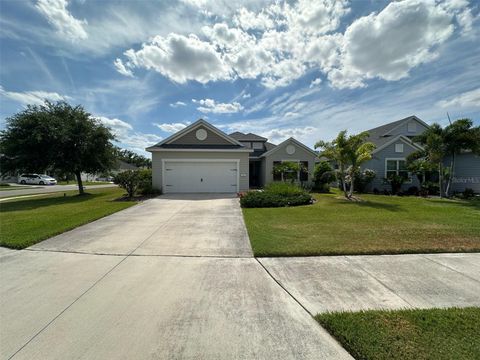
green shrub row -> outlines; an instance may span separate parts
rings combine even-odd
[[[300,187],[294,184],[282,182],[273,182],[275,183],[268,184],[263,191],[250,191],[243,195],[240,200],[241,206],[246,208],[275,207],[298,206],[311,204],[313,200],[310,194]]]

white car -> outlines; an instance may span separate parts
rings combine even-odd
[[[18,183],[23,184],[29,184],[48,185],[56,185],[57,181],[53,178],[47,175],[41,174],[21,174],[18,179]]]

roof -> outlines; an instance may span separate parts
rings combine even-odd
[[[237,149],[242,150],[246,148],[242,144],[232,137],[229,136],[211,124],[202,119],[200,119],[165,139],[154,145],[145,149],[148,151],[157,151],[161,149],[183,148],[187,148],[198,149],[203,148],[207,149],[209,145],[196,145],[192,146],[188,145],[175,145],[171,143],[189,132],[201,126],[203,126],[224,139],[230,144],[226,145],[220,145],[215,149]]]
[[[372,129],[368,130],[369,136],[368,141],[374,143],[377,147],[377,148],[381,147],[385,144],[392,140],[392,136],[389,133],[403,123],[411,120],[415,120],[427,127],[429,126],[420,119],[414,115],[408,117],[386,124],[377,127]]]
[[[228,135],[238,141],[260,141],[264,142],[267,141],[267,138],[251,133],[245,134],[237,131]]]
[[[278,145],[273,147],[272,149],[266,152],[261,155],[262,157],[271,155],[273,153],[276,151],[285,144],[289,142],[293,142],[294,143],[298,146],[309,152],[313,155],[317,157],[318,155],[319,154],[302,143],[292,137],[289,138]]]
[[[128,163],[122,160],[117,160],[116,164],[116,168],[122,170],[137,170],[140,168],[135,165]]]

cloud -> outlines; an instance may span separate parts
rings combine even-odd
[[[152,124],[154,125],[160,129],[165,132],[172,133],[178,132],[186,127],[191,123],[188,122],[186,123],[164,123],[160,124],[156,123]]]
[[[217,103],[212,99],[204,99],[200,100],[192,99],[192,102],[201,105],[196,109],[204,113],[215,113],[219,114],[232,113],[236,113],[244,109],[244,108],[241,104],[237,102],[227,103]]]
[[[322,79],[321,78],[317,78],[312,81],[311,82],[309,87],[312,88],[318,86],[322,81]]]
[[[38,0],[35,6],[37,9],[57,31],[61,35],[72,41],[79,40],[83,40],[88,38],[88,35],[84,27],[88,22],[85,20],[79,20],[73,17],[67,9],[67,0]]]
[[[373,13],[355,20],[347,29],[344,35],[340,67],[328,75],[333,85],[340,88],[347,87],[353,88],[363,86],[363,80],[376,77],[390,81],[394,81],[407,77],[410,69],[424,63],[430,62],[438,56],[435,46],[444,42],[452,35],[454,28],[451,15],[432,1],[407,0],[399,2],[392,2],[378,14]]]
[[[132,125],[124,121],[117,118],[110,118],[103,116],[99,116],[98,119],[101,123],[110,128],[112,132],[115,136],[117,141],[121,146],[126,147],[132,150],[146,155],[145,148],[159,142],[163,138],[157,135],[139,132],[135,131]]]
[[[55,92],[37,91],[33,91],[17,92],[7,91],[0,85],[0,95],[20,103],[24,105],[42,105],[47,100],[54,102],[59,101],[64,101],[72,99],[68,96],[61,95]]]
[[[137,51],[131,49],[125,52],[125,55],[128,59],[128,66],[131,68],[135,67],[149,69],[156,71],[175,82],[183,84],[189,80],[194,80],[204,84],[210,81],[231,79],[231,70],[224,62],[217,52],[212,44],[201,40],[195,35],[186,36],[175,34],[171,34],[166,37],[158,36],[154,37],[152,41],[143,45],[141,49]]]
[[[172,103],[171,102],[170,107],[177,108],[177,107],[186,106],[187,104],[181,101],[176,101],[178,102]]]
[[[132,77],[134,76],[132,70],[126,67],[122,60],[119,58],[118,58],[114,61],[114,65],[117,71],[121,74],[127,76]]]
[[[480,108],[480,88],[466,92],[451,98],[447,100],[443,100],[436,103],[438,105],[444,108],[452,107],[473,108]]]
[[[291,137],[298,139],[315,131],[315,127],[307,126],[306,127],[288,128],[278,129],[274,129],[262,132],[261,135],[267,138],[271,141],[276,142],[281,142]]]

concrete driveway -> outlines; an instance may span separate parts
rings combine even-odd
[[[162,196],[45,241],[27,250],[19,251],[4,250],[0,252],[0,324],[0,357],[20,359],[106,359],[351,359],[348,353],[283,289],[274,281],[252,255],[237,198],[223,196],[187,196]]]

